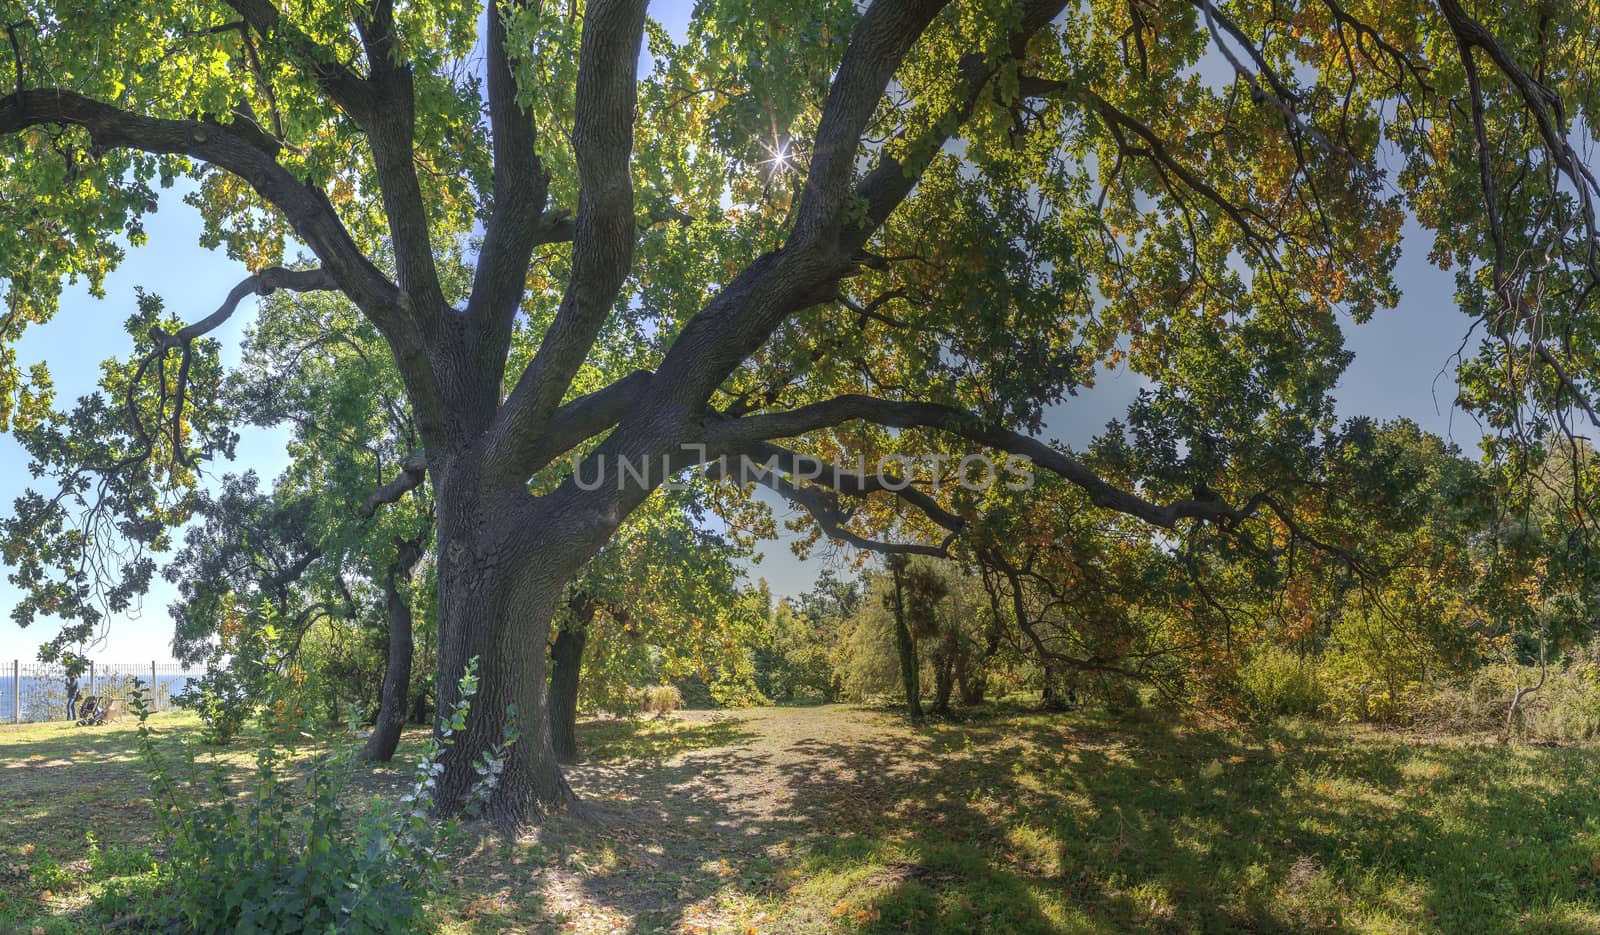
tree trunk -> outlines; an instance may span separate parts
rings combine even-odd
[[[421,556],[420,541],[396,540],[396,560],[388,567],[385,578],[387,629],[387,648],[385,669],[377,717],[371,734],[362,752],[362,759],[387,762],[392,758],[397,747],[406,718],[412,666],[413,614],[400,584],[408,579]]]
[[[983,702],[986,691],[986,676],[983,663],[964,647],[956,658],[956,677],[959,687],[959,692],[963,706],[976,706]]]
[[[1060,695],[1055,669],[1047,663],[1043,668],[1043,682],[1042,705],[1045,710],[1056,711],[1066,710],[1067,705]]]
[[[915,643],[905,618],[905,591],[903,579],[903,563],[891,561],[894,589],[893,606],[897,648],[908,711],[912,718],[923,717],[920,695],[920,675]]]
[[[443,772],[434,790],[434,809],[443,815],[458,812],[481,782],[475,763],[505,741],[512,710],[520,736],[505,754],[498,785],[483,808],[483,817],[510,832],[577,804],[555,757],[546,710],[546,650],[552,618],[569,576],[588,556],[531,538],[521,524],[508,522],[510,508],[478,510],[475,485],[466,483],[464,493],[448,480],[437,486],[439,559],[438,580],[439,643],[436,694],[440,720],[447,716],[460,697],[459,680],[469,660],[478,659],[478,685],[464,730],[454,735],[442,758]]]
[[[954,687],[954,670],[953,659],[946,654],[942,654],[936,659],[935,670],[935,712],[941,715],[948,715],[950,711],[950,700]]]
[[[550,656],[551,671],[548,695],[549,717],[553,750],[560,763],[574,763],[579,759],[575,727],[579,693],[582,658],[588,635],[589,626],[596,612],[594,601],[582,596],[572,607],[572,614],[560,629],[551,647]]]

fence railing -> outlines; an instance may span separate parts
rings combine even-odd
[[[12,660],[0,673],[0,724],[60,720],[69,720],[69,681],[62,665]],[[119,664],[93,663],[77,679],[74,709],[81,707],[82,701],[92,696],[103,702],[118,698],[126,705],[134,691],[135,679],[142,680],[154,711],[168,711],[177,708],[173,698],[199,675],[178,664],[152,663]]]

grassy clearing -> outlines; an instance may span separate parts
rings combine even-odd
[[[1014,712],[914,727],[889,713],[842,707],[769,709],[638,722],[596,722],[582,728],[589,757],[571,776],[595,814],[589,821],[559,820],[515,843],[476,837],[461,841],[433,916],[442,932],[572,931],[859,932],[1120,932],[1131,931],[1600,932],[1600,750],[1591,747],[1519,748],[1292,724],[1255,732],[1213,732],[1151,718],[1052,717]],[[104,919],[87,908],[96,897],[114,913],[119,890],[135,890],[152,856],[143,774],[135,761],[131,724],[92,731],[48,724],[0,731],[0,931],[91,932]],[[361,771],[357,792],[398,787],[421,733],[410,736],[400,764]],[[195,730],[194,721],[177,714],[155,722],[172,736]],[[243,767],[249,756],[242,745],[227,752]]]

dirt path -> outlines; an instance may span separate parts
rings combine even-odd
[[[784,885],[785,865],[809,843],[847,825],[852,804],[870,802],[882,809],[884,787],[913,767],[926,743],[895,718],[875,712],[829,707],[761,709],[732,715],[689,711],[682,716],[717,730],[716,744],[659,760],[612,760],[578,765],[568,772],[576,791],[599,812],[596,823],[560,822],[539,831],[538,844],[558,857],[542,871],[547,910],[572,931],[702,931],[718,928],[731,882],[744,892],[769,892]]]

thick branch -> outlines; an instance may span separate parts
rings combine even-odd
[[[77,126],[86,130],[96,147],[129,148],[159,154],[182,154],[211,163],[239,177],[281,212],[299,237],[319,258],[325,271],[378,329],[392,347],[416,409],[420,428],[428,439],[442,438],[443,409],[426,357],[425,348],[405,310],[400,291],[359,249],[323,192],[302,182],[276,161],[279,144],[245,120],[225,125],[214,121],[155,118],[133,113],[63,89],[34,89],[0,98],[0,135],[40,125]]]
[[[899,64],[949,0],[876,0],[866,11],[851,38],[829,92],[812,145],[812,157],[791,240],[793,244],[804,244],[837,231],[841,225],[863,133]]]
[[[523,466],[530,475],[546,465],[554,458],[621,421],[643,396],[651,381],[652,374],[647,371],[636,371],[598,391],[569,401],[553,414],[532,450],[532,459]]]
[[[367,136],[389,225],[397,275],[417,324],[432,343],[436,343],[444,301],[433,258],[426,213],[413,159],[414,121],[414,96],[410,66],[401,60],[391,3],[381,0],[364,9],[356,24],[366,56],[369,74],[364,78],[337,61],[332,51],[309,38],[289,19],[285,19],[271,0],[226,0],[258,34],[277,42],[318,84],[330,99],[357,122]]]
[[[951,127],[958,127],[971,117],[990,81],[1006,62],[1023,60],[1031,37],[1047,26],[1066,6],[1065,0],[1027,0],[1021,4],[1018,22],[1008,36],[1006,55],[998,58],[977,53],[966,54],[958,61],[959,81],[955,100],[913,141],[900,136],[901,151],[910,155],[903,161],[887,153],[856,187],[856,197],[866,205],[865,220],[847,233],[848,246],[858,248],[866,242],[910,193],[934,157],[951,138]]]
[[[398,291],[360,251],[321,192],[305,185],[276,161],[277,143],[246,122],[225,125],[208,120],[174,120],[137,115],[64,89],[34,89],[0,98],[0,133],[13,133],[39,124],[84,127],[97,147],[130,148],[158,154],[183,154],[212,163],[240,177],[285,215],[298,236],[314,251],[345,292],[368,313],[384,318],[397,303]]]
[[[1132,516],[1163,528],[1172,528],[1181,518],[1211,521],[1238,520],[1243,514],[1220,500],[1194,499],[1158,504],[1106,482],[1085,464],[1031,437],[986,423],[972,413],[935,403],[897,402],[852,394],[786,412],[748,416],[713,429],[714,437],[731,444],[750,443],[764,439],[789,437],[854,421],[864,421],[892,428],[930,428],[945,431],[1029,460],[1081,488],[1096,505]]]
[[[377,111],[366,128],[391,239],[397,277],[412,319],[429,344],[437,347],[445,334],[447,307],[438,275],[430,233],[431,227],[415,164],[415,97],[410,66],[389,62],[384,68],[374,67],[373,87],[377,98]],[[388,62],[388,41],[376,35],[368,37],[369,57],[376,51]]]
[[[1030,39],[1064,8],[1066,0],[1026,0],[1002,56],[968,55],[960,61],[961,79],[958,93],[944,112],[930,119],[928,129],[903,151],[920,155],[903,163],[887,153],[854,189],[854,196],[868,208],[860,221],[846,229],[832,224],[833,210],[825,203],[830,194],[820,179],[832,179],[839,167],[819,169],[815,156],[812,165],[815,193],[808,191],[810,217],[782,250],[762,256],[740,274],[683,328],[658,370],[677,412],[651,415],[656,421],[693,417],[732,371],[757,350],[787,317],[811,305],[837,298],[839,280],[853,270],[853,256],[907,197],[933,157],[976,108],[989,83],[1005,62],[1023,57]],[[825,249],[805,249],[812,229],[830,225],[838,240],[820,239]],[[855,143],[851,144],[849,167],[854,166]],[[843,66],[835,88],[845,77]],[[911,40],[901,37],[907,49]]]
[[[392,239],[397,275],[419,325],[432,344],[437,337],[444,302],[433,257],[428,221],[413,158],[415,98],[409,65],[399,59],[400,48],[391,3],[381,0],[368,7],[356,24],[367,57],[369,76],[362,78],[337,61],[330,50],[312,41],[269,0],[226,0],[255,31],[285,47],[298,65],[314,78],[325,93],[365,131],[372,154]]]
[[[543,214],[547,199],[549,177],[537,152],[537,129],[531,115],[517,103],[517,89],[506,39],[504,19],[520,5],[516,0],[488,0],[487,91],[494,164],[494,202],[480,249],[468,314],[479,321],[485,338],[484,362],[503,352],[525,284],[532,253],[544,231]],[[491,375],[498,386],[499,373]]]
[[[580,183],[570,281],[551,326],[497,418],[491,443],[490,463],[502,480],[515,479],[593,344],[631,267],[635,233],[630,162],[637,90],[637,65],[646,7],[644,0],[597,0],[585,12],[576,95],[576,118],[573,140]]]

